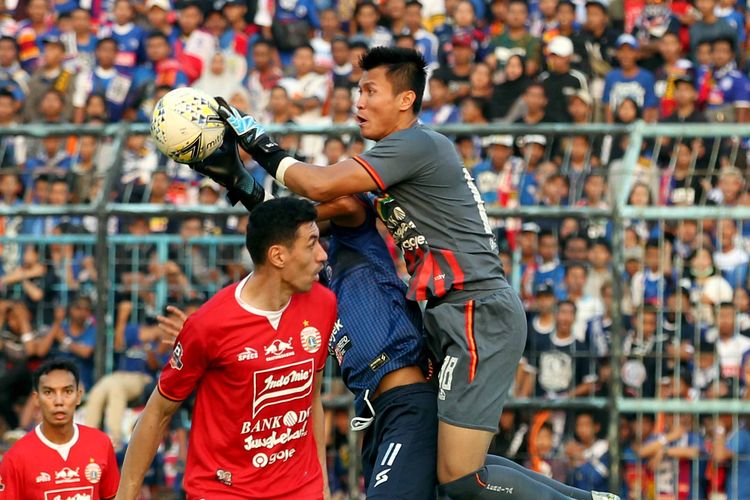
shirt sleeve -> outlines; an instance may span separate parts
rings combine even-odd
[[[102,479],[100,489],[100,497],[103,499],[110,499],[115,497],[116,495],[120,479],[117,459],[112,445],[109,441],[107,444],[107,466],[102,474]]]
[[[22,500],[23,496],[21,492],[22,483],[20,477],[15,461],[10,453],[5,455],[0,463],[0,500]]]
[[[168,363],[166,363],[159,380],[158,387],[159,392],[166,398],[175,401],[183,401],[192,393],[201,377],[208,367],[210,360],[210,355],[207,348],[207,341],[203,331],[189,318],[178,336],[171,356]]]
[[[733,104],[738,107],[750,107],[750,83],[746,77],[742,76],[736,80],[734,87]]]
[[[366,152],[353,158],[369,173],[380,189],[384,190],[393,185],[403,181],[417,177],[428,168],[434,157],[436,149],[422,132],[416,132],[414,128],[390,135],[379,142],[372,148]]]

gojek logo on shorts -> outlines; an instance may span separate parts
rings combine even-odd
[[[243,434],[251,432],[246,438],[244,447],[247,451],[260,450],[252,458],[253,465],[258,468],[278,462],[285,462],[295,455],[296,450],[293,446],[293,442],[307,436],[309,432],[308,425],[311,410],[308,406],[306,410],[289,410],[285,414],[261,419],[257,421],[243,423]],[[280,445],[288,445],[284,448],[273,450]]]

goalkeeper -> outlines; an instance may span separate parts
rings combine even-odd
[[[535,500],[571,498],[589,499],[615,498],[607,493],[585,492],[542,478],[499,457],[486,456],[526,340],[525,311],[515,291],[509,286],[497,255],[497,248],[480,195],[449,139],[419,124],[417,119],[426,80],[424,59],[414,50],[378,47],[367,52],[360,63],[364,72],[359,83],[360,97],[357,103],[357,120],[363,137],[378,143],[365,153],[324,168],[297,161],[268,137],[261,125],[220,99],[217,110],[246,151],[281,184],[301,195],[317,201],[330,201],[344,195],[372,191],[377,192],[376,210],[404,254],[411,277],[406,295],[411,300],[428,302],[423,321],[431,349],[442,363],[438,379],[438,443],[437,474],[441,493],[453,499],[527,497]],[[228,161],[197,164],[192,167],[216,179],[228,176],[230,192],[256,199],[262,198],[257,189]]]

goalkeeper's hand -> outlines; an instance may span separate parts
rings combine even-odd
[[[230,104],[223,98],[218,96],[214,98],[218,104],[217,112],[224,121],[229,129],[236,135],[239,145],[249,154],[254,155],[260,150],[268,153],[272,148],[280,149],[278,145],[268,136],[264,127],[251,116],[246,114]]]
[[[239,200],[249,211],[265,200],[265,191],[254,179],[246,169],[238,153],[236,135],[226,134],[222,145],[211,155],[204,160],[188,165],[194,170],[210,178],[228,190],[227,196],[231,204],[235,205]]]

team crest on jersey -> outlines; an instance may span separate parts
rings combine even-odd
[[[37,484],[51,481],[51,478],[49,474],[45,472],[41,472],[36,478],[35,480]]]
[[[301,330],[300,335],[300,339],[304,350],[309,353],[313,353],[317,352],[320,348],[322,343],[322,337],[318,329],[312,326],[307,326]]]
[[[179,341],[175,346],[172,354],[170,360],[170,366],[174,369],[180,371],[183,367],[182,357],[183,355],[183,347]]]
[[[84,475],[89,482],[93,484],[98,483],[101,479],[102,472],[101,467],[97,463],[93,461],[87,465],[84,471]]]

